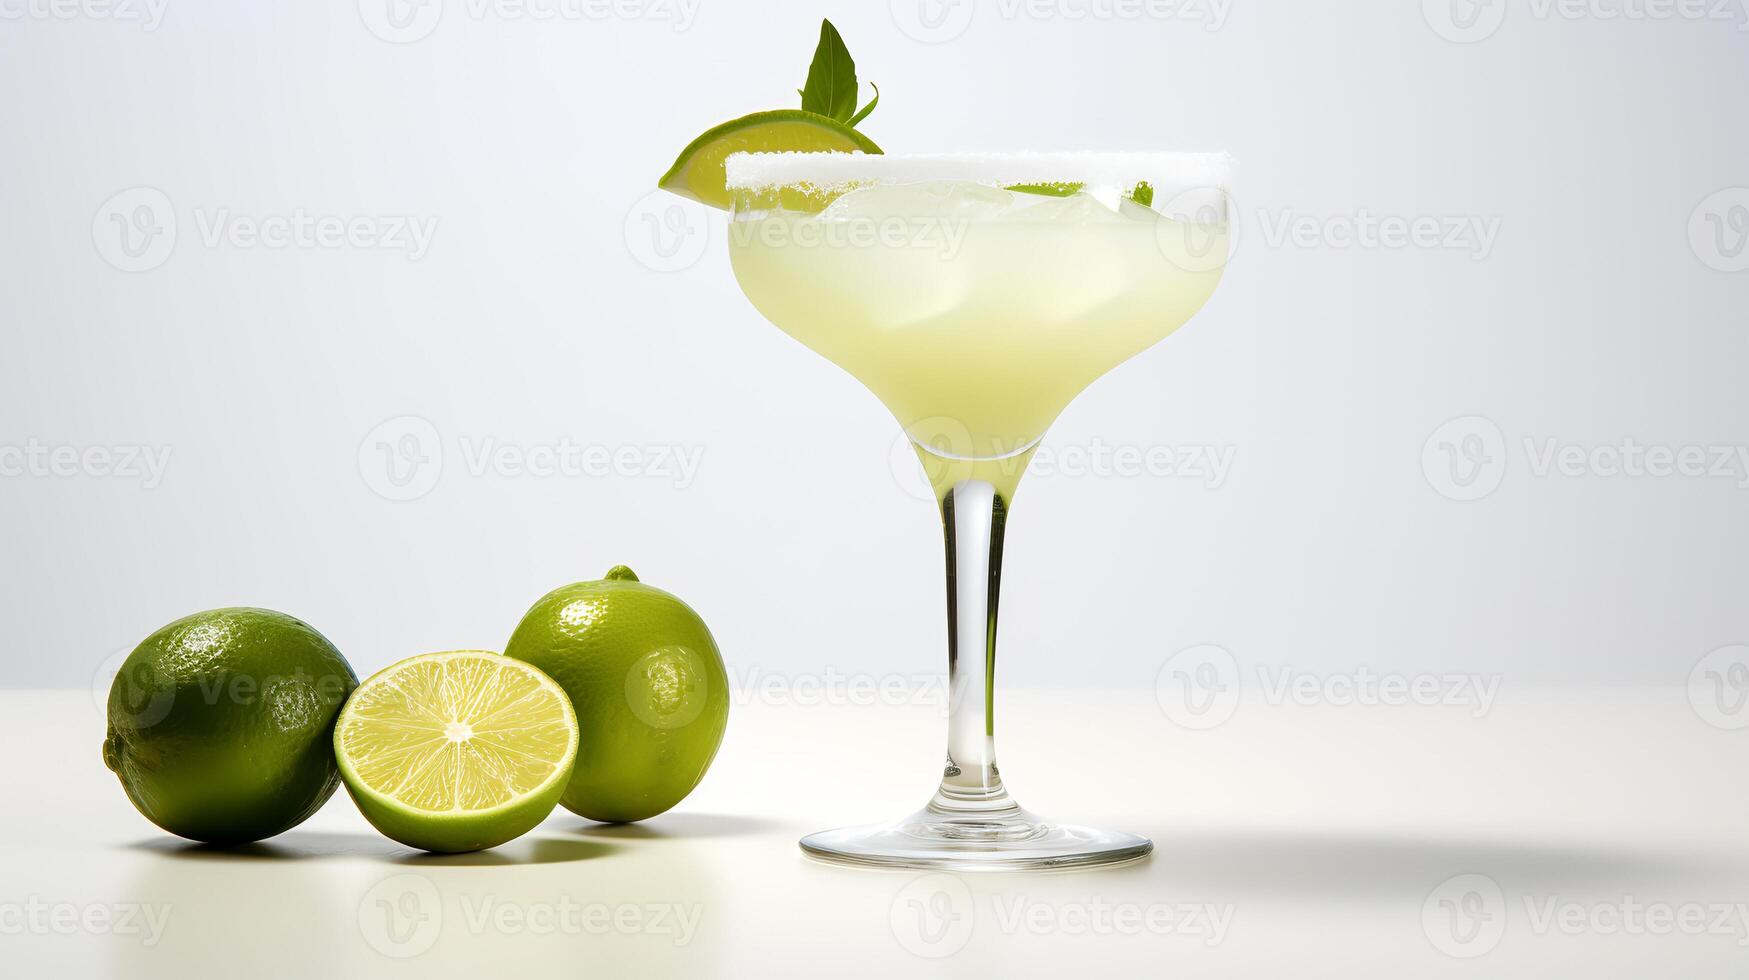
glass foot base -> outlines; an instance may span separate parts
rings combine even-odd
[[[1144,859],[1154,848],[1148,839],[1137,835],[1055,823],[1013,806],[999,813],[959,814],[928,808],[898,822],[830,830],[803,837],[799,846],[811,857],[832,863],[865,867],[938,869],[956,871],[1003,871],[1083,868],[1125,863]]]

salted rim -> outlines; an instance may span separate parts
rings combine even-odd
[[[739,152],[725,159],[726,187],[733,190],[762,190],[798,186],[829,189],[855,184],[955,180],[997,185],[1080,182],[1089,186],[1129,187],[1146,180],[1159,191],[1192,188],[1228,188],[1234,158],[1223,152],[1100,153],[1094,152],[975,154],[868,154],[857,152]]]

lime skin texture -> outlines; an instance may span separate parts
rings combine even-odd
[[[719,750],[727,722],[729,699],[727,671],[715,641],[699,616],[677,596],[643,583],[627,568],[617,565],[603,580],[580,582],[557,589],[534,603],[511,637],[504,653],[539,667],[566,689],[581,728],[579,753],[561,804],[576,814],[592,820],[615,823],[643,820],[670,809],[696,788]]]
[[[136,808],[159,827],[175,835],[210,844],[233,845],[262,840],[297,826],[322,806],[340,783],[330,741],[336,718],[358,679],[345,658],[320,632],[296,618],[272,610],[237,607],[201,612],[172,622],[145,639],[124,662],[109,691],[103,758]]]

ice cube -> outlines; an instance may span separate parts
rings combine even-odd
[[[1115,222],[1121,220],[1115,211],[1092,195],[1078,192],[1063,197],[1017,192],[1011,192],[1013,206],[1002,215],[1002,220],[1083,225]]]
[[[1142,221],[1158,221],[1162,216],[1150,207],[1139,203],[1128,197],[1123,197],[1119,203],[1118,213],[1125,218]]]
[[[1014,191],[969,181],[931,181],[867,186],[843,193],[818,215],[824,221],[938,220],[943,219],[982,222],[1043,222],[1078,225],[1108,223],[1131,220],[1120,213],[1123,203],[1134,204],[1114,194],[1108,203],[1095,194],[1079,192],[1061,196]]]

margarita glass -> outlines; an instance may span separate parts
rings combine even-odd
[[[940,506],[946,542],[950,695],[947,759],[937,791],[924,810],[897,822],[810,834],[800,844],[812,856],[846,863],[969,870],[1086,866],[1138,859],[1153,849],[1147,838],[1043,820],[1016,805],[1004,786],[995,759],[993,687],[997,609],[1004,524],[1020,477],[1051,421],[1093,380],[1184,324],[1212,294],[1228,257],[1228,158],[1222,154],[1042,154],[906,156],[841,153],[738,153],[726,160],[727,184],[733,196],[730,248],[735,274],[749,300],[774,324],[862,381],[898,418],[924,466]]]

